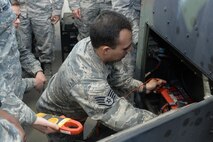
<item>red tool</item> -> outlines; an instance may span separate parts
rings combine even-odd
[[[164,112],[165,112],[171,109],[176,109],[189,104],[193,102],[191,98],[184,92],[182,88],[178,88],[173,86],[164,86],[159,89],[158,90],[157,92],[161,94],[166,101],[168,103],[166,104],[160,109]]]
[[[80,134],[83,130],[83,127],[81,123],[77,121],[70,118],[66,118],[65,116],[57,116],[49,114],[41,113],[37,113],[39,114],[35,114],[39,117],[41,117],[49,121],[50,122],[51,122],[58,125],[59,127],[59,131],[62,133],[72,135],[76,135]]]

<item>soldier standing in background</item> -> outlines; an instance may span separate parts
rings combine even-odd
[[[93,21],[102,11],[107,10],[111,10],[112,8],[111,4],[111,0],[68,0],[69,2],[69,6],[72,12],[73,16],[75,19],[74,21],[75,25],[78,29],[79,34],[77,38],[79,40],[83,39],[84,38],[89,36],[89,29],[90,25]]]
[[[140,15],[141,5],[142,0],[113,0],[112,3],[112,10],[113,10],[126,16],[132,25],[133,43],[133,50],[122,60],[123,64],[130,75],[134,76],[135,67],[136,61],[136,56],[138,40],[139,28]]]
[[[46,81],[45,75],[43,73],[43,69],[42,71],[41,65],[39,61],[35,59],[35,57],[31,52],[30,50],[23,46],[22,41],[22,39],[19,33],[17,32],[16,31],[16,36],[18,43],[18,49],[20,53],[20,58],[21,66],[23,70],[21,71],[25,71],[30,75],[36,77],[34,78],[23,78],[23,80],[27,82],[26,83],[27,86],[25,91],[27,91],[33,88],[34,88],[39,91],[41,91],[43,88]],[[12,9],[14,13],[15,13],[17,18],[16,19],[13,23],[13,24],[17,30],[20,24],[20,19],[19,19],[21,16],[20,10],[20,6],[17,0],[13,0],[12,3]]]
[[[35,40],[35,49],[34,49],[36,57],[38,57],[38,58],[42,65],[45,74],[48,79],[52,74],[52,68],[51,64],[54,59],[53,49],[54,51],[54,24],[56,24],[60,19],[61,12],[63,5],[64,1],[62,0],[18,0],[20,4],[21,11],[21,15],[22,15],[20,18],[21,22],[20,27],[18,31],[22,38],[22,42],[23,46],[31,50],[32,50],[32,34],[34,34]]]
[[[42,118],[37,117],[33,111],[25,104],[23,103],[21,99],[23,95],[26,88],[26,84],[23,83],[21,73],[21,67],[19,59],[19,54],[17,46],[17,43],[15,35],[15,30],[13,24],[13,20],[14,22],[16,18],[15,15],[12,11],[11,6],[9,0],[1,0],[0,3],[0,18],[1,16],[0,25],[0,79],[0,95],[1,109],[6,111],[12,115],[22,124],[31,125],[38,130],[44,133],[48,133],[55,132],[58,130],[58,126],[49,122],[46,120]]]

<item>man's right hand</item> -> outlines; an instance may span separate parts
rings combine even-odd
[[[81,15],[80,8],[72,10],[72,14],[74,18],[81,19]]]
[[[162,79],[156,78],[154,78],[150,80],[144,85],[143,85],[139,88],[139,92],[142,92],[143,90],[147,91],[144,93],[148,93],[147,94],[157,89],[163,85],[164,84],[166,84],[166,81]],[[145,86],[146,89],[144,89]]]
[[[50,122],[43,118],[39,117],[38,116],[36,120],[33,124],[33,127],[39,131],[46,134],[55,133],[59,131],[59,129],[58,125],[55,124]]]

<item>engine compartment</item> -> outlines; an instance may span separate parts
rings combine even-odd
[[[187,59],[177,51],[171,45],[166,42],[157,34],[151,29],[148,39],[148,44],[146,52],[145,73],[145,81],[146,81],[152,78],[161,78],[167,81],[167,83],[157,90],[152,93],[142,96],[143,108],[153,112],[157,115],[168,111],[172,109],[176,109],[190,104],[196,102],[202,101],[204,98],[204,94],[203,77],[202,73],[197,70],[191,63],[189,63]]]

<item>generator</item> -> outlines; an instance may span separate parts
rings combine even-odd
[[[100,142],[158,142],[206,142],[213,141],[213,99],[212,95],[213,85],[213,39],[213,21],[210,17],[213,5],[213,1],[205,0],[177,0],[173,1],[169,0],[142,0],[141,9],[139,39],[137,48],[136,71],[135,75],[137,79],[145,82],[152,78],[161,78],[167,81],[167,83],[157,90],[149,94],[137,94],[136,101],[138,103],[137,107],[148,110],[159,116],[147,122],[122,131],[101,140]]]

